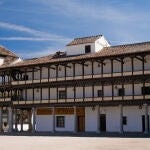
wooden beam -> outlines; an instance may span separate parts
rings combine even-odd
[[[77,63],[83,65],[87,67],[88,67],[88,64],[85,64],[85,62],[80,62],[82,63]]]
[[[142,56],[141,58],[137,56],[135,56],[135,58],[143,62]]]
[[[106,63],[104,63],[104,60],[96,60],[96,62],[101,63],[101,64],[106,65]]]
[[[124,63],[123,59],[115,58],[112,59],[115,60],[124,64]]]

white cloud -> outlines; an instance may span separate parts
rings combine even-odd
[[[49,0],[34,0],[37,4],[37,2],[42,4],[46,6],[47,7],[49,7],[54,10],[53,12],[61,14],[68,16],[78,17],[82,18],[95,19],[101,20],[112,21],[120,23],[120,22],[124,22],[133,20],[133,19],[132,15],[129,15],[125,12],[114,7],[113,8],[111,4],[104,5],[106,4],[101,3],[101,5],[97,5],[95,4],[76,1],[68,0],[53,0],[55,1]]]
[[[34,58],[45,56],[52,54],[53,54],[57,51],[65,51],[63,50],[64,48],[60,46],[56,46],[58,47],[48,47],[42,50],[34,52],[26,53],[20,53],[19,56],[23,56],[25,58],[23,59],[31,58],[31,56],[34,56]]]
[[[3,22],[0,22],[0,28],[3,28],[17,31],[27,33],[33,36],[36,36],[36,38],[32,37],[3,37],[5,38],[1,37],[0,40],[21,40],[36,41],[42,41],[46,40],[50,41],[63,42],[67,43],[66,42],[70,41],[70,39],[59,35],[55,35],[53,34],[47,33],[40,31],[29,28],[24,26],[12,24]]]
[[[60,37],[58,41],[57,40],[56,38],[51,38],[45,37],[47,38],[41,37],[37,38],[39,37],[35,38],[37,37],[0,37],[0,40],[2,40],[6,41],[4,40],[9,41],[52,41],[57,42],[55,41],[60,42],[65,43],[69,41],[70,41],[70,40],[66,38],[67,39],[62,38],[62,40]]]

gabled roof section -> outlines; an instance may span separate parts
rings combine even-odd
[[[150,53],[150,42],[141,42],[143,43],[138,43],[130,44],[120,45],[108,47],[104,47],[99,54],[101,56],[113,56],[118,55],[129,54],[136,53],[145,52],[149,51]]]
[[[2,46],[0,46],[0,56],[5,57],[11,56],[9,57],[19,58],[17,55],[7,49]]]
[[[85,37],[79,38],[75,38],[73,41],[66,45],[67,46],[75,45],[89,43],[93,43],[94,42],[101,37],[103,36],[101,35],[97,35],[95,36]]]
[[[121,45],[108,47],[104,47],[101,51],[94,53],[87,54],[75,56],[68,56],[70,57],[64,55],[59,57],[57,53],[53,54],[43,57],[37,58],[21,61],[15,64],[5,66],[1,66],[0,68],[13,67],[19,67],[36,65],[40,64],[55,63],[60,63],[76,61],[85,60],[89,60],[93,58],[103,58],[119,56],[130,55],[130,54],[143,53],[143,52],[146,53],[146,52],[150,53],[150,42],[142,42],[144,43],[139,43],[131,44]]]
[[[13,66],[23,66],[34,65],[38,64],[47,63],[51,61],[51,60],[55,55],[56,54],[52,54],[50,55],[38,58],[27,59],[19,62],[16,64],[11,65]]]

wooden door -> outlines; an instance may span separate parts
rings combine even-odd
[[[78,116],[78,132],[84,132],[85,130],[85,116]]]
[[[100,131],[102,132],[106,132],[106,115],[105,114],[101,114],[100,117]]]
[[[146,116],[142,115],[142,132],[146,131],[145,130],[145,117]],[[148,116],[148,132],[149,130],[149,114]]]

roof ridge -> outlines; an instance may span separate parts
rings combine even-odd
[[[74,40],[87,38],[99,37],[103,35],[94,35],[96,36],[92,35],[94,36],[87,36],[78,38],[74,38]]]
[[[0,45],[0,51],[1,49],[0,55],[9,56],[17,58],[18,58],[20,57],[13,52],[4,47],[5,46]]]
[[[147,42],[140,42],[128,44],[123,44],[111,46],[109,47],[113,47],[116,48],[114,47],[126,46],[130,46],[134,45],[132,46],[137,45],[141,45],[145,44],[150,43],[150,41],[145,41]]]

